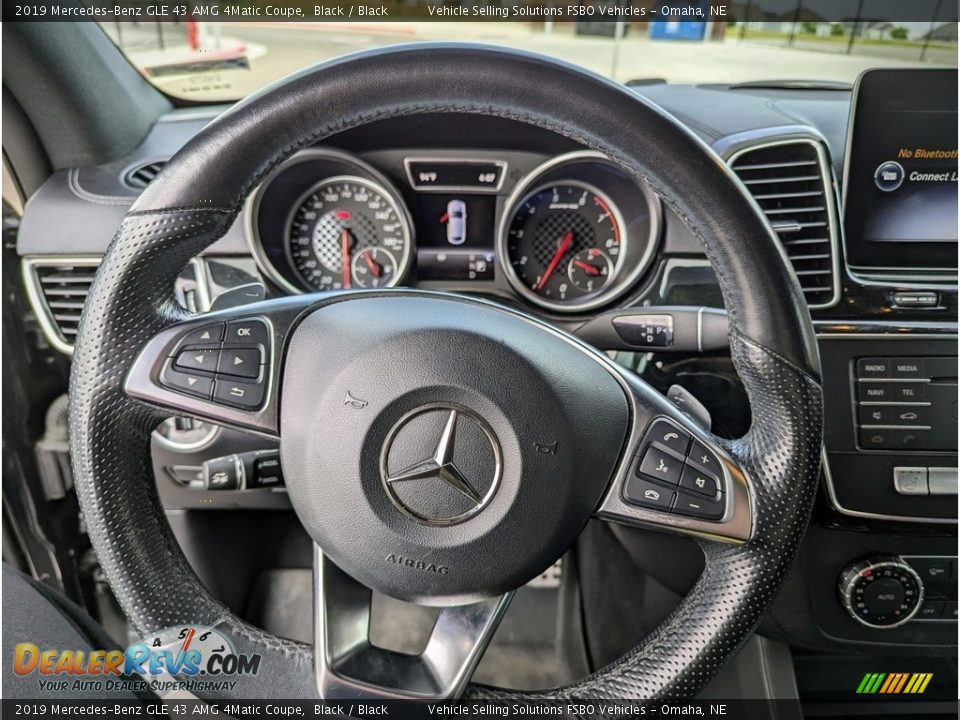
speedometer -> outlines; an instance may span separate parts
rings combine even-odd
[[[598,189],[582,182],[567,180],[542,186],[525,195],[516,205],[506,229],[506,260],[514,275],[516,288],[541,305],[577,306],[598,296],[612,283],[620,268],[627,241],[624,224],[619,211],[612,201]]]
[[[289,262],[306,285],[317,290],[388,287],[396,284],[407,270],[411,255],[411,229],[398,201],[386,188],[360,177],[340,176],[327,179],[309,189],[296,203],[287,223],[286,249]]]

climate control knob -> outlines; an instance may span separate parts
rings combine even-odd
[[[876,556],[866,558],[847,567],[840,576],[838,589],[842,603],[853,618],[866,626],[885,629],[898,626],[908,621],[915,615],[921,604],[923,596],[923,584],[918,574],[901,558],[894,556]]]

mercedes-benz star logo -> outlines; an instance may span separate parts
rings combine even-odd
[[[389,433],[381,457],[381,479],[392,503],[405,514],[422,523],[434,525],[448,525],[461,522],[475,515],[489,503],[496,491],[501,475],[501,448],[487,422],[466,409],[443,405],[428,405],[403,416]],[[427,449],[430,438],[437,438],[431,452]]]

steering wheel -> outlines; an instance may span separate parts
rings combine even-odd
[[[302,71],[234,106],[182,148],[130,209],[103,259],[88,298],[75,348],[70,389],[70,432],[76,484],[90,537],[110,585],[134,628],[144,634],[181,624],[212,626],[242,653],[261,655],[259,675],[240,677],[229,697],[344,698],[691,698],[747,639],[785,576],[808,522],[821,467],[822,403],[816,343],[806,305],[784,252],[735,177],[710,149],[670,117],[623,87],[570,65],[523,52],[462,44],[429,44],[366,51]],[[250,191],[282,160],[332,134],[373,121],[420,113],[460,113],[503,117],[553,131],[600,153],[655,191],[698,237],[718,278],[729,318],[730,354],[749,398],[753,422],[746,436],[731,442],[706,432],[633,374],[555,326],[494,303],[449,294],[402,290],[344,292],[289,297],[192,317],[174,301],[174,280],[187,262],[227,231]],[[315,546],[315,646],[276,638],[241,621],[208,593],[188,565],[164,517],[150,462],[149,433],[174,412],[278,438],[291,503]],[[514,590],[546,569],[571,545],[591,517],[698,536],[706,563],[697,584],[668,619],[629,654],[577,683],[541,693],[524,694],[468,684]],[[643,487],[634,469],[648,457],[714,471],[713,517],[692,517],[679,508],[633,502]],[[398,599],[443,607],[422,655],[402,655],[372,646],[368,633],[372,588]],[[184,348],[234,357],[242,349],[254,375],[185,378],[174,361]]]

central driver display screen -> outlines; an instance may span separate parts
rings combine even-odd
[[[847,157],[844,218],[848,261],[852,267],[871,269],[951,269],[957,266],[958,161],[957,144],[958,118],[958,78],[956,70],[871,70],[862,75],[855,90],[851,121],[853,125]]]

